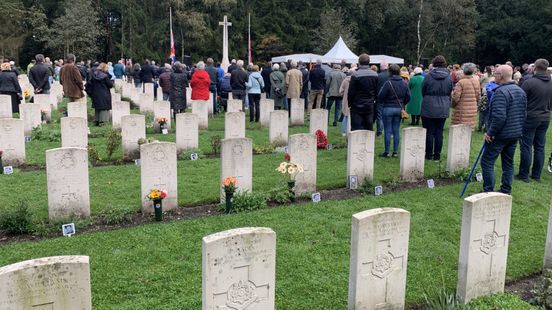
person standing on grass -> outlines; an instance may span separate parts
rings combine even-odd
[[[322,59],[318,59],[315,66],[309,73],[309,80],[311,84],[311,88],[308,97],[308,105],[307,109],[309,116],[312,108],[317,108],[317,109],[321,107],[323,92],[324,94],[325,82],[325,72],[321,67],[322,63]]]
[[[163,73],[160,74],[159,79],[159,87],[160,85],[162,91],[163,101],[165,101],[169,100],[171,87],[171,80],[170,82],[171,70],[172,70],[171,65],[166,63],[164,66]]]
[[[351,130],[373,130],[373,124],[375,117],[374,110],[377,97],[378,75],[376,72],[370,69],[370,56],[364,53],[359,56],[359,66],[356,72],[352,74],[347,95],[348,97],[348,103],[350,110]]]
[[[44,62],[44,56],[41,54],[37,54],[35,57],[36,61],[36,65],[31,68],[29,74],[29,80],[32,85],[34,89],[35,94],[50,94],[50,85],[49,81],[50,75],[48,66]]]
[[[481,165],[483,176],[483,192],[490,192],[494,191],[495,180],[494,165],[499,155],[501,156],[502,164],[502,178],[500,192],[510,194],[512,190],[512,183],[514,175],[514,163],[513,161],[518,140],[522,137],[524,123],[526,118],[527,98],[525,93],[512,79],[512,68],[507,65],[500,65],[494,73],[495,81],[499,86],[494,91],[489,107],[489,111],[486,129],[484,135],[485,149],[481,158]]]
[[[272,99],[274,100],[274,106],[275,110],[282,110],[285,108],[284,99],[286,93],[285,84],[285,77],[284,73],[280,71],[280,67],[278,63],[273,64],[272,71],[270,75],[271,91],[270,91]]]
[[[250,122],[259,122],[260,114],[260,101],[262,90],[264,87],[264,82],[262,77],[259,71],[259,66],[255,64],[252,68],[252,72],[249,76],[246,84],[248,96],[250,116]]]
[[[476,68],[475,64],[471,63],[466,63],[462,65],[463,75],[461,79],[455,85],[452,98],[452,107],[453,109],[451,125],[462,124],[469,125],[472,129],[476,127],[477,113],[477,106],[481,96],[481,90],[479,81],[474,78],[474,75]]]
[[[328,122],[330,118],[331,109],[334,102],[335,104],[333,126],[337,126],[338,119],[341,113],[343,96],[340,92],[340,87],[342,83],[346,76],[341,69],[341,65],[337,64],[333,64],[333,70],[329,74],[326,81],[327,94],[328,96],[326,108],[328,111]]]
[[[0,65],[0,94],[10,96],[11,98],[12,113],[19,113],[19,105],[22,98],[22,92],[17,76],[17,74],[12,71],[9,63],[5,62]]]
[[[112,76],[108,72],[110,67],[105,63],[101,63],[93,73],[89,81],[86,85],[86,91],[92,100],[92,106],[95,110],[95,115],[94,120],[97,127],[109,121],[110,115],[109,111],[112,109],[112,99],[110,90],[113,86]]]
[[[75,64],[76,58],[74,54],[68,54],[66,64],[60,69],[60,83],[63,87],[64,96],[68,98],[69,102],[73,102],[81,100],[84,96],[84,87],[82,77],[80,72],[78,68]]]
[[[523,126],[523,134],[520,142],[521,146],[521,154],[518,178],[525,182],[529,182],[529,172],[532,162],[531,178],[540,183],[542,169],[543,169],[545,157],[544,151],[546,142],[546,135],[550,121],[550,115],[552,107],[552,85],[551,76],[547,73],[547,69],[550,63],[545,59],[538,59],[534,65],[534,72],[533,77],[524,81],[521,87],[527,95],[527,118]],[[531,153],[534,148],[534,154]]]
[[[188,76],[184,69],[184,65],[179,62],[175,62],[174,67],[174,72],[170,73],[169,82],[170,86],[169,97],[170,104],[173,111],[174,118],[176,121],[176,114],[182,113],[186,110],[187,104],[186,90],[188,86]]]
[[[236,69],[232,70],[231,75],[231,79],[232,95],[233,99],[242,100],[242,110],[245,110],[245,92],[246,88],[245,84],[248,79],[248,73],[243,69],[244,63],[243,59],[236,62]]]
[[[205,64],[202,60],[196,64],[196,69],[192,75],[191,82],[191,86],[192,90],[191,99],[194,100],[209,100],[210,88],[211,81],[209,75],[205,69]]]
[[[422,100],[422,86],[424,78],[422,74],[423,69],[419,67],[416,67],[413,72],[415,74],[409,79],[408,86],[410,90],[411,96],[410,100],[407,105],[406,108],[407,113],[409,113],[411,117],[411,126],[419,126]]]
[[[422,95],[423,97],[421,111],[422,123],[423,127],[427,129],[426,136],[426,151],[425,160],[440,160],[440,156],[443,143],[443,131],[446,120],[449,116],[449,112],[451,101],[451,94],[453,90],[453,82],[451,76],[447,67],[447,63],[444,57],[439,55],[434,58],[432,62],[433,68],[425,78],[422,85]]]

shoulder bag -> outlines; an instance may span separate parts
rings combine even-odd
[[[405,110],[403,105],[397,95],[391,82],[389,81],[388,81],[394,94],[397,101],[401,108],[401,119],[408,119],[410,116]]]

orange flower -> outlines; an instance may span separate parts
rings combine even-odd
[[[231,177],[228,177],[224,180],[223,185],[226,187],[231,185],[235,187],[237,184],[237,180],[235,178]]]

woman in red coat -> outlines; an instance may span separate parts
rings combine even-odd
[[[209,89],[211,81],[209,74],[205,70],[205,65],[203,61],[196,64],[197,68],[192,76],[191,83],[192,92],[191,97],[192,100],[209,100],[210,94]]]

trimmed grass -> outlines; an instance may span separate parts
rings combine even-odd
[[[206,235],[231,228],[253,226],[271,227],[277,233],[276,304],[279,309],[341,309],[346,308],[349,264],[351,217],[354,213],[375,207],[400,207],[412,212],[408,267],[407,304],[422,304],[424,292],[434,297],[443,286],[450,292],[455,290],[462,204],[458,196],[461,184],[427,189],[419,189],[376,197],[370,196],[338,202],[332,201],[270,209],[257,212],[159,224],[153,224],[107,232],[100,232],[35,242],[27,242],[2,246],[0,253],[0,266],[38,257],[58,255],[89,255],[91,259],[93,298],[94,307],[100,309],[199,309],[201,304],[201,238]],[[546,174],[543,183],[515,183],[507,275],[507,279],[515,279],[539,271],[542,265],[548,210],[551,196],[548,191],[552,175]]]

